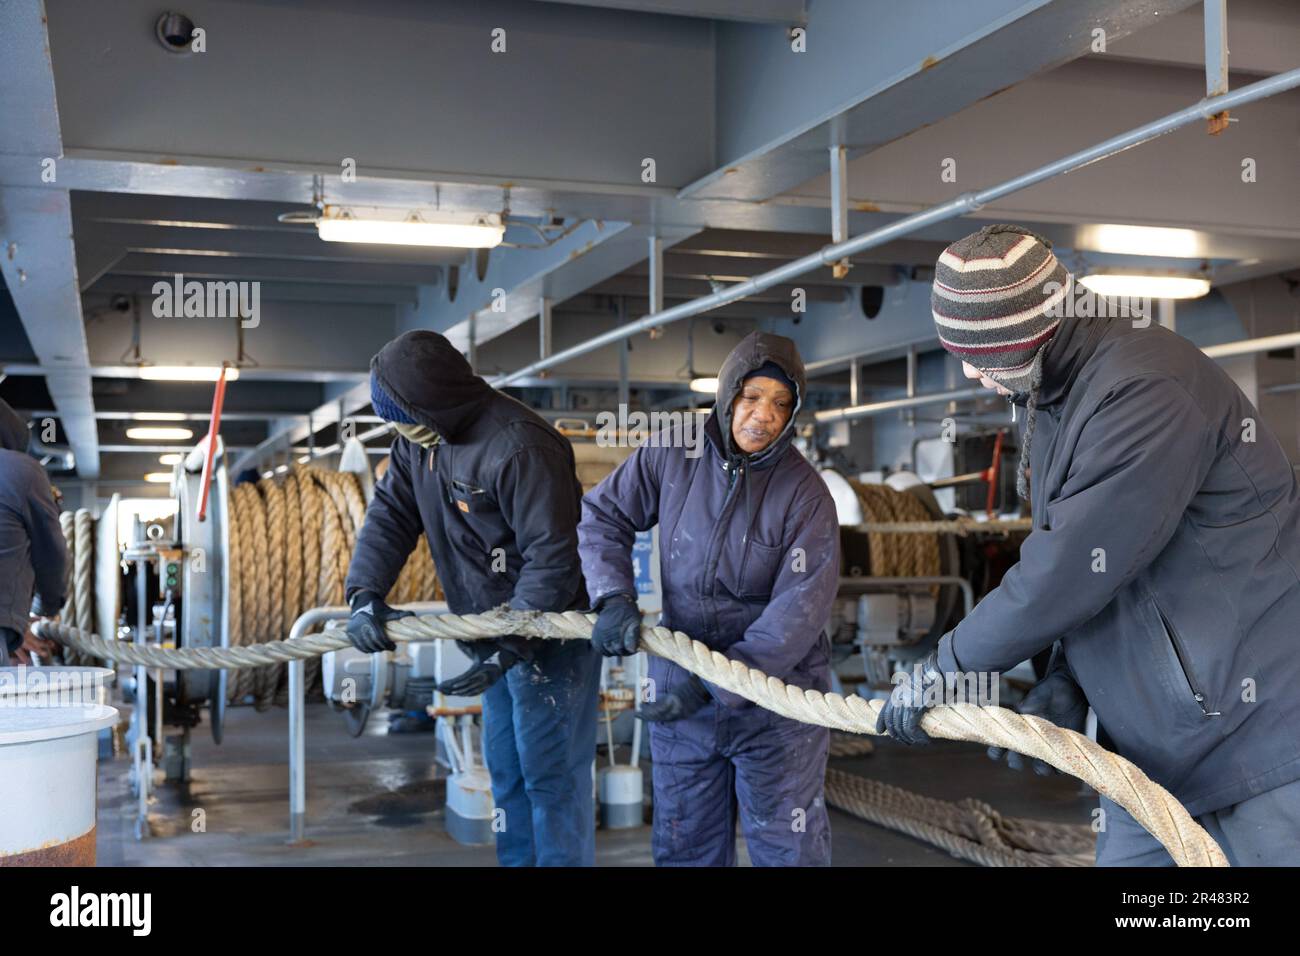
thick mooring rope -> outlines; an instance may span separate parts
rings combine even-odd
[[[930,798],[884,783],[831,768],[827,770],[825,796],[827,804],[867,821],[909,835],[942,848],[955,857],[989,867],[1091,866],[1093,861],[1095,837],[1087,825],[1059,824],[1005,817],[988,804],[971,799],[955,803]]]
[[[1227,866],[1227,860],[1218,846],[1171,794],[1145,776],[1135,765],[1084,736],[1031,715],[1022,715],[1003,708],[956,703],[927,710],[921,727],[932,737],[976,742],[1015,751],[1077,777],[1124,808],[1162,844],[1178,865]],[[710,649],[685,634],[661,627],[644,627],[641,646],[650,653],[672,661],[712,683],[785,717],[849,732],[875,735],[876,718],[884,702],[796,688]],[[270,664],[312,656],[350,645],[345,634],[336,629],[290,641],[227,649],[173,649],[134,646],[111,641],[56,623],[44,622],[37,626],[41,635],[101,657],[163,668],[223,668]],[[579,612],[547,613],[501,609],[482,614],[417,616],[394,621],[386,628],[392,640],[405,642],[438,639],[472,640],[510,635],[559,639],[588,639],[596,616]]]

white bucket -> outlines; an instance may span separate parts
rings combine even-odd
[[[117,710],[97,702],[83,706],[24,707],[0,706],[0,866],[85,866],[94,864],[97,784],[97,733],[117,722]]]
[[[84,706],[92,704],[109,704],[112,686],[116,676],[112,669],[105,667],[81,666],[35,666],[0,667],[0,706],[37,707],[60,706]]]

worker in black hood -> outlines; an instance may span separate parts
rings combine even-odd
[[[29,437],[27,426],[8,404],[0,399],[0,664],[7,664],[12,653],[25,663],[33,650],[45,650],[45,644],[32,636],[29,629],[31,613],[42,618],[57,615],[64,602],[67,555],[52,490],[43,467],[27,453]]]
[[[519,402],[491,388],[443,335],[420,329],[390,342],[371,362],[371,386],[373,410],[397,429],[388,469],[375,488],[347,577],[346,594],[353,613],[347,630],[355,646],[370,653],[394,648],[383,627],[401,614],[384,601],[423,530],[452,613],[481,613],[503,604],[519,609],[558,612],[587,606],[576,537],[582,493],[570,444],[548,423]],[[497,856],[502,865],[590,865],[594,863],[594,816],[591,769],[594,754],[600,659],[588,642],[508,639],[461,644],[478,662],[467,672],[438,686],[445,694],[483,697],[484,748],[497,808],[505,813],[505,829],[497,834]]]

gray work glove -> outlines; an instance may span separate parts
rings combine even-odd
[[[1060,727],[1081,733],[1085,730],[1088,702],[1081,688],[1064,666],[1058,666],[1058,662],[1063,663],[1063,654],[1057,649],[1045,677],[1029,691],[1015,710],[1021,714],[1038,716]],[[986,754],[996,762],[1005,756],[1007,765],[1016,771],[1023,770],[1025,757],[1021,754],[998,747],[989,747]],[[1058,771],[1044,761],[1033,759],[1031,763],[1036,774],[1046,776]]]

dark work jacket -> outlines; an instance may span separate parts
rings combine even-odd
[[[1067,318],[1045,352],[1040,405],[1030,455],[1033,529],[1007,575],[939,645],[942,669],[1001,670],[1029,657],[1060,638],[1067,663],[1116,749],[1178,798],[1193,815],[1214,811],[1300,778],[1300,494],[1294,469],[1258,412],[1225,372],[1188,340],[1155,324],[1136,329],[1131,318]]]
[[[45,469],[26,452],[29,436],[27,426],[6,403],[0,400],[0,627],[11,628],[21,634],[27,630],[33,595],[39,592],[43,613],[58,614],[64,602],[67,555],[59,520],[59,514]]]
[[[577,527],[581,497],[571,444],[549,424],[522,404],[488,386],[443,337],[428,333],[413,340],[406,336],[382,350],[371,367],[407,414],[438,432],[443,441],[430,450],[399,436],[392,445],[389,469],[376,485],[345,584],[348,601],[360,589],[387,595],[421,532],[425,534],[451,612],[479,613],[505,603],[519,609],[562,611],[586,606],[577,546]]]
[[[713,649],[802,688],[829,690],[829,642],[824,633],[840,577],[838,523],[833,499],[817,471],[792,445],[793,421],[771,446],[753,457],[734,451],[729,440],[731,404],[745,374],[772,359],[797,385],[801,397],[805,387],[803,365],[788,338],[754,332],[739,344],[721,369],[717,402],[704,427],[705,439],[697,457],[689,457],[681,428],[641,447],[584,498],[581,530],[583,569],[593,599],[618,591],[635,593],[631,552],[636,531],[658,527],[664,626],[683,631]],[[709,685],[717,700],[732,707],[751,706],[743,698]],[[654,658],[651,673],[668,672],[670,681],[681,678],[673,666]]]

